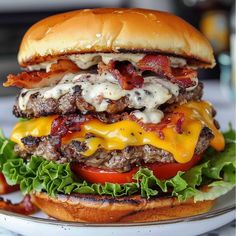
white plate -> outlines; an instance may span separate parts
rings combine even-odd
[[[220,227],[228,223],[236,218],[235,209],[235,192],[234,190],[218,199],[214,208],[208,213],[186,218],[158,222],[127,224],[96,224],[74,223],[58,221],[51,218],[40,212],[32,216],[25,216],[0,210],[0,226],[10,230],[25,235],[32,236],[46,236],[50,235],[63,236],[81,235],[111,236],[129,235],[130,236],[155,236],[159,235],[164,236],[170,236],[174,234],[176,236],[187,236],[198,235]],[[21,193],[14,193],[3,196],[11,200],[16,203],[21,197]]]

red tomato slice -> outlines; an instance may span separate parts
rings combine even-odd
[[[90,167],[76,163],[74,163],[71,167],[72,171],[78,176],[91,183],[101,183],[103,184],[107,182],[120,184],[129,183],[134,181],[132,178],[137,171],[138,171],[139,167],[136,167],[131,170],[132,171],[121,173],[114,171],[99,169],[101,168]],[[197,162],[200,160],[200,156],[194,156],[190,162],[183,164],[178,163],[174,163],[162,164],[160,163],[146,164],[142,166],[147,167],[152,170],[155,176],[159,179],[168,179],[176,175],[178,171],[186,171],[190,169],[192,167],[197,164]]]
[[[0,174],[0,194],[6,194],[12,192],[13,192],[19,189],[19,186],[18,185],[10,186],[7,184],[4,176],[1,172]]]

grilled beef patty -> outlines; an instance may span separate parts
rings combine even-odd
[[[70,114],[78,112],[86,113],[87,112],[96,112],[95,108],[84,100],[81,94],[81,90],[80,86],[75,86],[73,94],[68,93],[62,96],[58,99],[49,98],[47,99],[40,96],[39,93],[36,93],[30,96],[30,97],[25,110],[21,110],[19,106],[19,102],[18,100],[13,108],[13,112],[16,117],[30,118],[50,115],[55,114]],[[167,104],[178,103],[194,100],[199,100],[202,96],[203,84],[199,83],[195,89],[188,91],[181,89],[177,97],[173,95],[167,102]],[[117,100],[108,100],[109,104],[106,110],[107,114],[113,114],[120,113],[130,108],[132,109],[129,103],[129,99],[125,96]]]
[[[55,161],[59,163],[73,162],[77,162],[82,163],[88,166],[97,167],[105,169],[115,170],[121,172],[125,172],[130,170],[134,166],[138,166],[144,163],[155,163],[153,162],[170,163],[175,162],[172,154],[162,149],[156,148],[150,145],[136,146],[129,146],[122,150],[115,150],[109,151],[102,149],[98,149],[92,156],[88,157],[82,155],[81,153],[87,150],[86,144],[78,141],[73,141],[66,145],[60,145],[59,137],[53,136],[47,136],[38,138],[30,136],[21,139],[26,149],[23,149],[18,145],[15,146],[15,150],[20,156],[24,157],[28,157],[31,155],[35,155],[40,156],[48,160]],[[195,154],[200,154],[208,147],[213,135],[210,129],[205,127],[202,130],[197,144],[195,150]]]

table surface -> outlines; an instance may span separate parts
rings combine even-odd
[[[210,101],[216,109],[217,113],[216,119],[219,121],[222,130],[227,130],[229,121],[230,121],[235,129],[236,126],[236,112],[235,101],[230,101],[230,98],[228,96],[228,91],[224,88],[220,87],[219,83],[212,81],[208,81],[204,83],[204,95],[203,99]],[[12,114],[12,107],[16,98],[10,97],[0,97],[0,125],[4,132],[6,136],[9,136],[11,131],[14,124],[17,120]],[[205,236],[236,236],[235,227],[235,221],[234,221],[220,228],[210,232],[203,235]],[[17,234],[5,230],[0,227],[0,235],[12,236],[16,236]]]

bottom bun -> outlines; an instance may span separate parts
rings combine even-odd
[[[148,200],[139,196],[135,196],[118,198],[114,198],[109,196],[87,195],[80,194],[64,195],[57,195],[57,197],[50,197],[45,193],[37,193],[32,195],[32,200],[35,205],[48,215],[57,219],[65,221],[78,222],[104,223],[119,222],[145,222],[158,221],[183,217],[191,216],[207,212],[211,209],[215,201],[203,201],[194,203],[192,199],[180,203],[176,198],[168,197],[163,197],[153,198]]]

